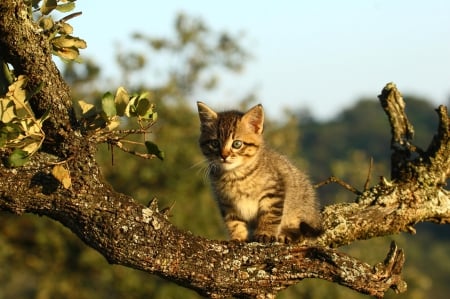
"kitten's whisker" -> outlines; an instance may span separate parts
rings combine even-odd
[[[195,168],[199,166],[201,166],[202,169],[203,167],[202,163],[203,164],[204,164],[208,162],[208,160],[207,159],[203,159],[200,161],[195,163],[188,168],[190,169]]]
[[[211,171],[217,167],[218,166],[213,164],[215,163],[211,163],[208,159],[204,159],[200,161],[195,163],[191,166],[190,165],[189,169],[197,168],[196,174],[202,173],[202,181],[206,184],[210,183],[209,182],[209,176]]]
[[[204,183],[209,183],[209,178],[212,168],[216,167],[215,166],[214,164],[210,163],[204,168],[203,179]]]

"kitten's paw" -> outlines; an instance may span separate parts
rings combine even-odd
[[[252,239],[256,242],[263,243],[270,243],[277,242],[277,237],[272,235],[262,234],[255,234],[254,238]]]
[[[246,240],[230,239],[228,240],[224,240],[219,242],[222,244],[232,244],[236,245],[241,244],[247,242],[247,240]]]
[[[285,244],[288,244],[293,243],[294,240],[293,240],[291,236],[282,234],[280,234],[277,239],[277,242]]]

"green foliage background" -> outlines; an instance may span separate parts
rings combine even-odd
[[[197,144],[199,124],[192,97],[195,91],[213,89],[219,82],[219,74],[225,71],[240,72],[249,56],[240,46],[240,39],[227,33],[213,32],[199,19],[179,15],[175,22],[175,37],[171,39],[136,34],[135,38],[148,46],[147,54],[130,51],[118,53],[118,64],[122,71],[122,80],[133,81],[133,91],[151,91],[159,118],[150,135],[145,136],[165,151],[165,160],[144,160],[105,146],[100,146],[97,157],[106,178],[118,191],[129,194],[144,205],[157,196],[161,208],[172,206],[171,220],[176,226],[207,238],[226,239],[225,231],[215,203],[211,197],[205,175],[205,165]],[[102,256],[82,243],[66,228],[51,220],[33,215],[18,216],[0,212],[0,298],[198,298],[197,294],[151,275],[123,267],[108,264]],[[306,111],[290,112],[279,118],[267,120],[265,136],[268,144],[287,155],[301,167],[307,170],[316,184],[333,174],[361,190],[367,176],[370,158],[375,159],[372,174],[373,185],[380,175],[389,177],[389,149],[390,133],[388,123],[383,111],[375,98],[360,99],[355,105],[340,112],[330,121],[318,121]],[[448,227],[419,223],[415,237],[406,234],[357,242],[341,249],[372,264],[384,259],[392,239],[405,249],[407,258],[404,273],[409,288],[406,294],[399,295],[389,292],[386,298],[447,298],[449,293],[450,257],[448,253],[450,242]],[[101,67],[89,60],[83,65],[68,64],[63,72],[74,89],[74,100],[83,99],[100,100],[103,92],[96,88]],[[337,285],[318,280],[306,280],[282,292],[279,298],[363,298],[367,297]],[[436,117],[427,99],[406,96],[409,117],[416,129],[417,143],[426,147],[436,128]],[[153,85],[132,80],[134,75],[147,68],[148,55],[155,61],[162,55],[176,56],[180,62],[177,69],[169,69],[164,79]],[[354,200],[354,195],[334,184],[319,189],[320,198],[323,205]],[[241,100],[243,109],[257,101],[253,94]],[[142,142],[144,136],[136,136]]]

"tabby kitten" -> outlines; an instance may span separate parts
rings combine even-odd
[[[208,172],[214,195],[219,204],[220,210],[232,239],[243,241],[271,242],[275,241],[284,242],[298,241],[305,237],[317,236],[321,231],[321,219],[318,202],[313,187],[306,175],[293,166],[285,157],[271,150],[264,145],[262,134],[263,130],[264,114],[262,105],[257,105],[245,113],[234,111],[216,112],[201,102],[197,102],[201,128],[199,143],[202,152],[209,162]]]

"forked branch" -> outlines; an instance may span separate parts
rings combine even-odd
[[[391,178],[399,182],[418,182],[422,185],[435,186],[444,186],[449,173],[450,161],[450,123],[446,106],[441,105],[437,110],[439,121],[437,132],[426,152],[412,143],[414,134],[414,130],[412,125],[409,121],[405,112],[405,103],[395,84],[389,82],[384,88],[379,96],[379,100],[387,115],[391,126],[392,137],[391,142]]]

